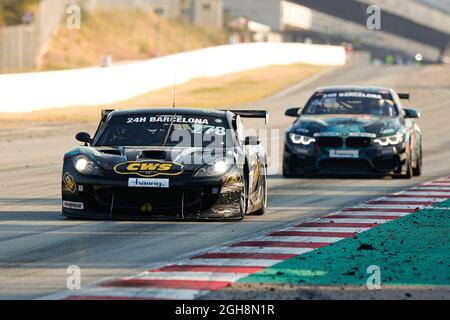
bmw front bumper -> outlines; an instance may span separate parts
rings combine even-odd
[[[326,148],[315,145],[305,146],[289,144],[285,144],[283,163],[286,172],[293,174],[318,173],[329,174],[336,174],[387,175],[400,173],[407,160],[406,146],[403,144],[385,147],[374,144],[364,148]]]

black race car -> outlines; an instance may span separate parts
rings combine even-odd
[[[398,94],[392,89],[373,87],[330,87],[317,89],[304,108],[293,108],[286,111],[285,115],[297,118],[287,130],[285,136],[285,144],[283,166],[283,176],[290,177],[313,173],[336,174],[362,174],[391,175],[395,177],[410,178],[414,175],[420,175],[422,170],[422,136],[421,131],[414,119],[420,117],[419,113],[412,109],[403,108],[401,99],[409,99],[409,94]]]
[[[266,111],[221,111],[171,108],[167,109],[111,110],[103,111],[101,121],[93,138],[86,132],[78,133],[75,138],[85,144],[65,154],[62,176],[62,211],[65,216],[73,218],[110,219],[243,219],[246,214],[264,214],[267,200],[266,176],[267,164],[266,152],[257,137],[245,137],[241,118],[267,118]]]

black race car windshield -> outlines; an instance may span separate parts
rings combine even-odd
[[[215,116],[166,114],[150,114],[134,115],[126,116],[116,116],[111,118],[95,143],[96,146],[160,146],[183,147],[222,147],[232,146],[233,141],[231,136],[232,130],[229,128],[227,119]]]
[[[317,93],[312,97],[302,113],[306,115],[368,115],[392,117],[398,116],[398,111],[389,93],[375,93],[351,91],[344,91],[342,92],[337,92]]]

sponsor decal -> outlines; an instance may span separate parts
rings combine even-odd
[[[225,179],[224,184],[225,185],[232,185],[240,182],[241,180],[240,176],[236,174],[237,175],[233,175]]]
[[[63,201],[63,208],[78,210],[83,210],[84,208],[84,204],[80,202]]]
[[[135,178],[129,178],[128,185],[130,187],[137,187],[156,188],[169,188],[169,179],[155,179]]]
[[[254,170],[253,177],[253,187],[255,188],[257,186],[258,180],[260,176],[260,167],[259,162],[257,162]]]
[[[208,119],[202,118],[190,117],[186,117],[174,115],[158,115],[156,116],[146,117],[146,116],[130,118],[127,118],[126,121],[127,124],[146,123],[148,122],[153,123],[170,123],[172,122],[180,124],[193,124],[208,125],[209,123]]]
[[[184,170],[184,166],[178,163],[154,160],[150,161],[132,161],[121,163],[115,166],[114,170],[117,174],[128,175],[136,175],[141,177],[148,178],[159,176],[174,176],[182,174]]]
[[[350,92],[331,93],[321,94],[316,95],[318,96],[322,96],[325,98],[348,97],[355,98],[362,98],[377,99],[381,99],[383,98],[381,94],[374,93],[360,92],[354,92],[350,91]]]
[[[75,193],[77,189],[77,186],[73,178],[70,174],[66,172],[63,176],[63,190],[71,193]]]

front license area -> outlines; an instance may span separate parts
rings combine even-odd
[[[128,186],[130,187],[143,188],[169,188],[169,179],[155,179],[135,178],[129,178],[128,182]]]
[[[350,158],[354,159],[359,158],[359,150],[330,150],[329,154],[330,158]]]

